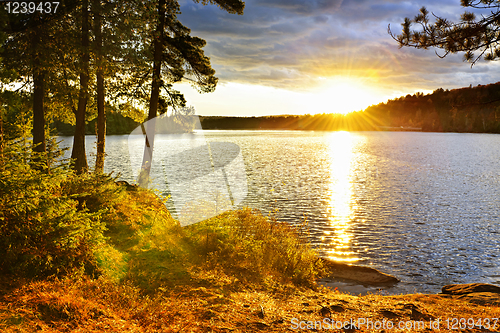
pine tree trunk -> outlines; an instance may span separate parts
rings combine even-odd
[[[158,23],[153,44],[154,53],[153,56],[153,73],[152,84],[146,132],[145,146],[144,151],[143,160],[138,182],[140,187],[147,187],[148,185],[151,167],[154,146],[155,126],[155,121],[153,120],[157,115],[158,106],[161,83],[161,69],[163,46],[163,33],[165,28],[166,0],[159,0],[158,5]]]
[[[82,49],[81,68],[80,77],[80,89],[77,112],[76,113],[76,122],[74,140],[73,144],[72,157],[75,161],[74,167],[77,173],[84,173],[88,168],[85,149],[85,117],[88,95],[88,82],[89,60],[89,23],[88,0],[82,0]]]
[[[94,20],[95,46],[96,53],[97,73],[97,109],[98,113],[97,118],[97,147],[95,167],[95,173],[103,173],[104,168],[105,148],[106,124],[106,118],[104,106],[105,94],[102,57],[102,43],[101,10],[101,5],[100,0],[93,0]]]
[[[40,54],[38,52],[38,48],[41,47],[42,41],[42,26],[34,30],[32,43],[33,69],[33,81],[34,85],[33,92],[33,149],[34,152],[44,153],[46,151],[45,134],[44,101],[45,86],[44,83],[44,73],[41,64]]]
[[[5,158],[4,153],[4,140],[3,121],[3,108],[0,108],[0,171],[4,171]],[[3,103],[1,97],[0,98],[0,103],[4,104]]]

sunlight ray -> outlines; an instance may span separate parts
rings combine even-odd
[[[359,260],[356,255],[351,249],[351,244],[352,233],[349,229],[354,215],[353,209],[353,191],[351,179],[351,167],[353,156],[354,135],[348,132],[337,132],[331,134],[329,141],[331,179],[330,186],[330,206],[329,223],[333,234],[325,236],[331,240],[326,243],[328,248],[326,252],[330,259],[350,262]]]

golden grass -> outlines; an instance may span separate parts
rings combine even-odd
[[[334,322],[348,322],[352,320],[358,325],[358,318],[365,318],[374,322],[392,322],[395,328],[387,331],[402,332],[429,332],[429,321],[434,323],[440,319],[440,332],[457,332],[447,328],[446,319],[463,318],[498,318],[500,314],[500,307],[472,305],[466,302],[437,295],[411,295],[391,296],[369,295],[361,297],[338,293],[330,290],[296,290],[285,292],[271,292],[211,286],[201,287],[185,286],[169,289],[161,288],[151,295],[144,295],[139,288],[126,284],[118,285],[102,279],[73,281],[69,280],[33,282],[9,290],[2,296],[0,306],[0,331],[5,332],[216,332],[286,332],[298,322],[311,323],[324,322],[325,318],[330,318]],[[417,325],[419,321],[424,323],[423,328],[410,330],[398,329],[398,323]],[[360,326],[358,332],[369,332],[378,330]],[[463,331],[476,332],[482,331],[477,328]]]
[[[108,222],[107,245],[100,250],[99,259],[104,275],[96,279],[81,277],[35,281],[25,281],[5,277],[0,280],[0,332],[274,332],[295,331],[291,328],[302,322],[302,327],[322,323],[328,317],[335,323],[354,321],[360,332],[383,331],[372,328],[359,326],[358,318],[365,318],[375,323],[392,322],[395,328],[384,332],[429,332],[429,323],[440,320],[440,331],[457,332],[447,326],[446,319],[459,318],[500,318],[500,307],[475,305],[440,295],[408,295],[392,296],[370,295],[360,297],[336,292],[316,285],[314,280],[321,272],[315,253],[300,241],[292,227],[276,222],[248,209],[226,213],[201,223],[183,229],[172,218],[161,201],[149,192],[138,189],[127,193],[115,208],[116,212]],[[399,323],[424,323],[423,327],[410,330],[397,329]],[[480,332],[478,328],[461,331]],[[328,329],[324,331],[346,331],[350,330]]]

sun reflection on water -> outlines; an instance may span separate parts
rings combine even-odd
[[[359,260],[356,253],[352,251],[351,247],[352,231],[350,231],[351,224],[354,217],[354,206],[352,176],[351,173],[354,156],[353,149],[356,139],[355,135],[348,132],[335,132],[329,137],[330,171],[330,199],[328,219],[329,227],[330,231],[325,231],[325,252],[329,258],[337,261],[352,262]]]

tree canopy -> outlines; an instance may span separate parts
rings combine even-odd
[[[126,1],[104,0],[67,0],[62,2],[58,10],[51,13],[33,12],[26,13],[9,11],[0,5],[0,77],[1,81],[0,92],[12,90],[13,85],[23,99],[28,99],[32,106],[33,146],[41,153],[45,152],[46,122],[61,121],[75,125],[73,152],[76,170],[83,171],[88,169],[85,150],[85,139],[86,123],[97,116],[98,154],[104,157],[105,117],[104,108],[111,110],[149,109],[148,115],[150,119],[166,112],[170,108],[184,107],[186,102],[182,94],[172,85],[186,79],[200,92],[212,92],[218,82],[209,60],[202,51],[206,43],[203,39],[191,35],[191,31],[178,20],[177,16],[180,12],[179,1],[171,0]],[[230,13],[243,14],[244,2],[240,0],[192,0],[204,4],[213,4]],[[102,170],[102,157],[96,165],[96,170]],[[9,108],[9,113],[21,108]],[[7,117],[7,111],[0,116]]]
[[[493,60],[500,58],[500,0],[461,0],[461,5],[467,9],[461,16],[460,21],[456,23],[432,13],[433,21],[427,8],[422,7],[419,14],[412,19],[406,17],[402,25],[402,34],[394,35],[389,27],[387,32],[399,43],[400,47],[407,46],[422,49],[427,49],[433,47],[444,50],[444,54],[437,56],[444,57],[451,53],[464,52],[464,59],[474,64],[480,59]],[[413,25],[419,26],[418,30],[412,30]],[[485,13],[477,17],[477,13],[482,11]]]

